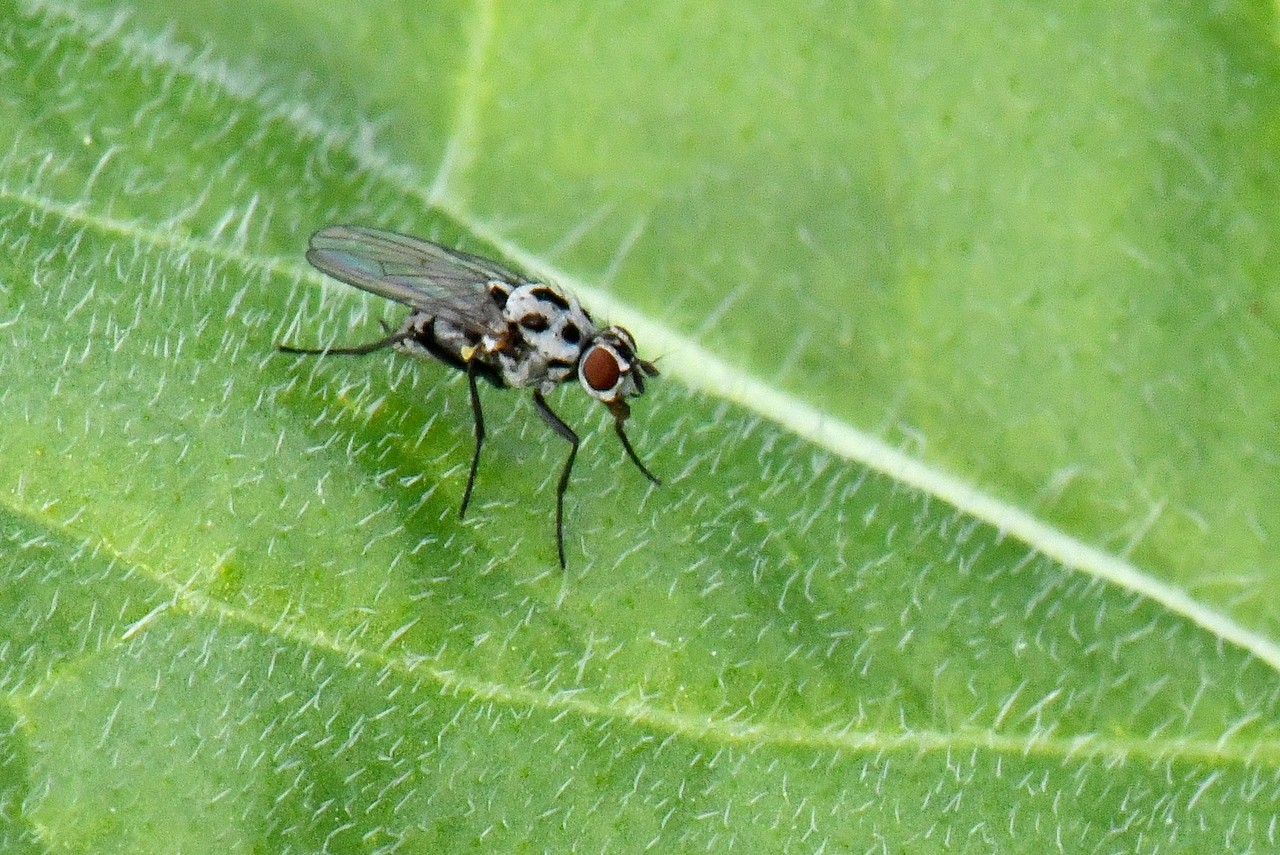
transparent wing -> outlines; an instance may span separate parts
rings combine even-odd
[[[312,236],[306,258],[313,266],[329,276],[382,297],[404,304],[464,328],[497,333],[505,328],[505,321],[485,286],[494,280],[514,285],[529,282],[525,277],[492,261],[428,241],[385,230],[358,226],[339,225],[323,228]]]

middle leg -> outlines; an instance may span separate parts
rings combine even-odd
[[[556,532],[559,560],[562,569],[566,569],[566,564],[563,537],[563,502],[579,443],[579,438],[572,428],[555,414],[549,407],[540,391],[535,389],[533,396],[536,409],[545,422],[559,435],[571,444],[571,449],[558,483],[556,501]]]

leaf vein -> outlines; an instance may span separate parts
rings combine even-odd
[[[476,0],[476,15],[466,67],[460,81],[457,109],[455,113],[453,133],[445,144],[443,157],[425,198],[429,206],[442,206],[449,193],[449,184],[454,175],[466,166],[476,145],[481,84],[487,57],[492,43],[494,23],[494,0]]]
[[[1228,762],[1251,767],[1280,768],[1280,740],[1271,739],[1234,743],[1228,733],[1217,739],[1179,739],[1141,735],[1126,737],[1087,733],[1067,737],[1039,728],[1028,734],[1010,734],[984,728],[967,728],[953,732],[917,729],[893,733],[854,729],[845,725],[816,728],[755,721],[745,718],[659,708],[638,698],[591,699],[581,688],[547,691],[472,678],[453,669],[432,665],[428,656],[387,655],[385,644],[378,649],[357,645],[338,634],[243,610],[206,595],[192,584],[202,574],[198,569],[187,583],[180,583],[126,554],[99,533],[87,534],[65,521],[50,520],[48,514],[10,501],[3,504],[10,513],[72,541],[96,544],[125,573],[145,576],[171,596],[124,630],[114,643],[118,646],[145,635],[162,622],[187,615],[210,616],[223,625],[237,625],[261,634],[332,654],[348,668],[364,665],[379,673],[390,671],[411,684],[425,677],[437,686],[442,696],[466,696],[478,703],[493,703],[539,711],[557,717],[568,714],[587,720],[620,720],[678,738],[721,746],[767,747],[779,750],[830,751],[853,754],[911,753],[917,756],[962,751],[985,751],[1006,756],[1033,757],[1082,762],[1095,759],[1109,763],[1199,762],[1219,767]],[[37,687],[29,694],[36,694],[47,687]]]

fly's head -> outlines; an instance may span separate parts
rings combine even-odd
[[[578,365],[579,381],[589,394],[606,405],[619,425],[629,417],[629,407],[625,399],[643,394],[646,377],[656,376],[658,371],[654,364],[637,357],[635,341],[629,332],[618,326],[609,326],[593,338],[583,350]]]

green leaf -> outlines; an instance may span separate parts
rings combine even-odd
[[[1272,851],[1280,774],[1280,430],[1276,425],[1280,354],[1280,83],[1275,6],[1257,3],[939,9],[936,4],[512,3],[173,3],[0,5],[0,590],[0,852]],[[556,566],[553,491],[566,450],[520,393],[482,390],[490,432],[469,518],[457,519],[473,438],[465,381],[442,366],[393,355],[319,359],[278,354],[275,344],[366,341],[399,310],[318,276],[301,257],[311,230],[336,221],[385,225],[508,259],[567,284],[598,314],[627,325],[664,372],[628,423],[639,454],[666,482],[653,488],[623,457],[602,410],[569,388],[550,402],[584,437],[566,507],[568,572]]]

